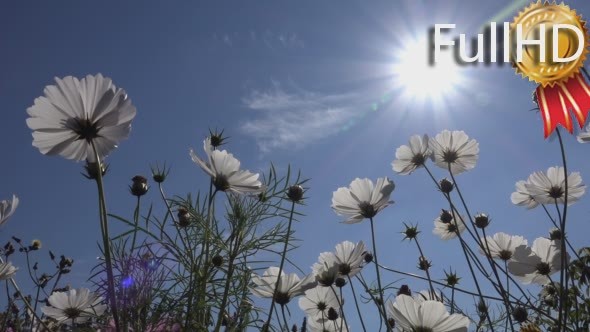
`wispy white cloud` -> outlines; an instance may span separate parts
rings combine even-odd
[[[255,138],[259,147],[263,153],[278,149],[298,149],[339,132],[367,110],[368,104],[362,94],[354,93],[323,93],[304,90],[290,84],[288,89],[277,82],[273,82],[271,87],[265,90],[254,90],[242,99],[243,103],[250,112],[246,121],[240,126],[243,132]]]
[[[220,43],[227,47],[242,46],[262,46],[271,50],[284,49],[286,50],[301,49],[305,48],[305,42],[297,33],[291,32],[275,32],[268,30],[259,31],[253,30],[246,32],[237,32],[213,33],[212,37],[215,42]]]

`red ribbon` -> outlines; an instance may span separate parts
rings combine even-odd
[[[589,86],[579,72],[565,82],[559,82],[552,86],[543,87],[539,86],[536,90],[536,94],[541,113],[544,123],[544,135],[546,139],[556,128],[560,124],[571,133],[573,133],[573,120],[570,111],[573,112],[580,127],[583,128],[588,116],[590,109],[590,84]]]

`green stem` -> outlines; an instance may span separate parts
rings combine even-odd
[[[282,254],[278,273],[274,291],[273,292],[273,298],[272,298],[270,310],[265,326],[270,326],[270,322],[272,318],[274,307],[275,300],[275,296],[278,290],[284,265],[286,255],[288,247],[289,240],[291,233],[291,229],[292,223],[295,207],[295,202],[292,202],[291,208],[288,221],[287,233]]]
[[[366,332],[367,331],[364,323],[358,302],[358,301],[354,288],[351,278],[347,275],[352,292],[355,303],[355,304],[360,321],[364,332]]]
[[[563,319],[563,331],[567,330],[567,312],[568,310],[566,300],[567,302],[568,284],[568,274],[566,261],[567,259],[566,242],[562,240],[560,241],[561,251],[560,282],[560,300],[558,318],[558,330],[561,330]],[[565,238],[566,234],[566,221],[568,205],[568,183],[567,164],[563,141],[558,127],[556,130],[560,147],[564,173],[564,203],[563,214],[561,220],[561,228],[562,238]]]
[[[379,268],[378,257],[376,247],[376,242],[374,228],[374,222],[372,217],[369,218],[370,222],[372,239],[372,243],[374,259],[375,266],[379,291],[380,301],[380,308],[379,310],[383,313],[382,317],[386,317],[385,301],[383,293]],[[387,320],[385,318],[385,323],[387,331],[391,331],[391,327],[387,324]]]
[[[118,332],[122,330],[119,324],[119,317],[117,308],[112,260],[111,256],[107,214],[106,202],[104,190],[104,186],[101,168],[101,160],[93,140],[91,142],[96,162],[99,168],[96,179],[98,189],[101,231],[104,249],[107,278],[107,294],[111,304],[111,308],[116,330]]]
[[[429,270],[429,268],[426,268],[425,270],[427,277],[430,289],[431,297],[431,299],[435,299],[435,291],[433,286],[432,281]],[[421,247],[419,244],[417,236],[415,239],[414,238],[416,244],[419,251],[420,256],[425,258]]]

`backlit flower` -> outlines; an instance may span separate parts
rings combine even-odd
[[[41,153],[49,155],[60,155],[68,159],[94,161],[93,143],[100,158],[109,154],[118,144],[122,140],[128,137],[131,127],[131,122],[136,114],[136,110],[124,90],[116,87],[110,79],[98,74],[95,76],[89,75],[81,79],[70,76],[61,79],[55,77],[56,85],[48,85],[44,90],[44,96],[36,98],[33,105],[27,109],[28,116],[27,124],[33,131],[33,146],[37,147]]]
[[[0,201],[0,225],[3,225],[12,215],[16,209],[19,203],[19,199],[14,195],[13,195],[11,200],[4,200]]]
[[[552,241],[546,238],[537,238],[533,243],[532,247],[528,247],[523,245],[516,248],[512,260],[508,262],[508,271],[514,275],[525,284],[535,283],[538,284],[545,284],[550,281],[549,276],[559,271],[561,267],[561,253],[559,241]]]
[[[196,155],[191,148],[190,153],[191,159],[205,171],[212,178],[216,189],[220,191],[228,191],[243,194],[257,194],[264,191],[264,187],[258,179],[260,174],[255,174],[248,171],[240,169],[240,161],[225,150],[214,150],[208,137],[204,142],[204,149],[207,156],[207,160],[203,160]]]
[[[5,280],[9,279],[14,276],[16,272],[19,269],[14,266],[13,266],[11,262],[6,262],[4,263],[0,263],[0,280]]]
[[[393,303],[391,300],[387,302],[387,311],[393,318],[399,331],[441,332],[466,332],[470,323],[468,318],[459,314],[449,314],[443,303],[431,300],[419,301],[407,295],[398,295]]]
[[[577,137],[577,140],[581,143],[586,143],[590,142],[590,124],[588,124],[584,129],[584,130],[579,133]]]
[[[299,298],[299,307],[312,319],[318,320],[319,319],[326,319],[328,310],[330,307],[339,308],[339,300],[336,296],[335,290],[330,287],[316,287],[305,291],[304,296]]]
[[[336,252],[329,252],[321,253],[319,259],[319,263],[325,266],[330,267],[336,266],[339,274],[342,276],[347,276],[351,277],[358,273],[361,269],[364,261],[364,254],[366,250],[364,243],[361,241],[356,244],[349,241],[345,241],[336,245]]]
[[[344,223],[350,224],[359,222],[366,218],[371,218],[388,206],[393,203],[389,198],[396,185],[386,177],[384,178],[378,178],[375,184],[369,179],[363,179],[357,178],[353,180],[348,188],[342,187],[333,193],[332,202],[332,209],[339,215],[349,217]]]
[[[443,218],[439,217],[434,221],[434,225],[433,234],[437,235],[443,240],[447,240],[452,239],[456,237],[458,233],[462,233],[466,228],[463,217],[455,218],[451,217],[450,221],[447,222],[447,220]]]
[[[506,261],[510,260],[513,256],[516,249],[521,246],[525,246],[528,244],[526,239],[521,236],[513,236],[500,232],[488,237],[481,239],[482,245],[484,249],[480,248],[479,250],[481,254],[487,255],[493,258],[498,258],[502,260]]]
[[[435,139],[429,140],[429,146],[432,151],[432,158],[436,165],[444,169],[449,169],[455,175],[474,168],[478,159],[479,147],[477,141],[468,137],[463,131],[451,131],[445,130],[436,135]]]
[[[285,305],[293,298],[303,294],[307,290],[315,287],[316,285],[313,274],[311,274],[301,279],[294,273],[288,274],[281,270],[281,275],[278,279],[279,271],[279,267],[269,267],[261,277],[255,274],[252,275],[252,281],[256,286],[249,289],[255,295],[264,298],[274,298],[275,302],[281,305]],[[277,285],[277,279],[278,281],[278,288]]]
[[[429,140],[427,135],[422,136],[414,135],[409,139],[409,144],[400,146],[396,151],[396,158],[392,163],[393,170],[399,174],[404,175],[409,175],[418,168],[422,167],[431,154],[428,143]]]
[[[530,175],[527,182],[525,185],[530,194],[538,203],[542,204],[565,203],[565,184],[564,167],[550,167],[546,173],[540,172],[536,172]],[[585,192],[585,185],[582,184],[582,179],[579,172],[572,172],[567,176],[568,184],[568,205],[572,204],[578,200]]]
[[[539,204],[532,195],[527,188],[527,181],[521,181],[516,182],[515,188],[516,186],[516,191],[511,194],[511,200],[513,204],[526,207],[528,209],[536,208]]]
[[[100,304],[102,298],[88,289],[84,288],[72,289],[66,292],[55,292],[48,298],[49,306],[42,307],[41,310],[44,314],[54,319],[60,323],[72,323],[70,322],[81,323],[85,322],[90,318],[102,315],[106,309],[106,305]]]

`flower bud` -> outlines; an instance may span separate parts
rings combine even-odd
[[[421,270],[426,271],[432,266],[431,262],[427,260],[424,256],[421,256],[419,259],[418,268]]]
[[[344,278],[340,277],[337,277],[335,281],[335,285],[339,288],[341,288],[345,286],[346,284],[346,280]]]
[[[562,238],[562,233],[560,229],[556,228],[552,228],[550,231],[550,240],[554,240],[553,241],[557,240],[561,240]]]
[[[166,168],[166,164],[165,163],[161,169],[159,165],[153,166],[151,168],[152,175],[152,179],[157,183],[163,183],[168,175],[170,171],[170,168]]]
[[[444,209],[443,208],[439,217],[441,221],[442,222],[447,224],[451,222],[453,218],[452,214],[448,211]]]
[[[412,294],[411,290],[410,290],[409,286],[404,284],[398,290],[397,295],[404,295],[411,296]]]
[[[223,263],[224,259],[223,258],[221,255],[215,255],[212,259],[212,264],[216,267],[220,267]]]
[[[392,318],[388,318],[387,323],[391,329],[394,329],[395,327],[395,320]]]
[[[445,178],[440,181],[439,184],[441,192],[448,194],[453,191],[454,187],[454,183]]]
[[[303,198],[304,190],[302,186],[298,185],[293,185],[288,188],[287,193],[287,197],[293,202],[298,202],[302,200]]]
[[[404,234],[404,240],[407,239],[411,240],[416,238],[419,233],[417,226],[409,226],[405,224],[406,230],[401,233]]]
[[[84,166],[85,168],[86,174],[82,173],[82,175],[88,179],[92,180],[96,180],[98,178],[99,172],[99,167],[97,162],[90,162],[86,161],[86,165]],[[109,166],[103,162],[101,162],[101,168],[100,166],[101,175],[104,177],[108,170]]]
[[[334,321],[338,319],[339,317],[339,315],[337,311],[332,307],[331,306],[328,310],[327,316],[329,320]]]
[[[132,178],[132,184],[129,188],[132,195],[139,197],[145,195],[149,189],[147,183],[147,178],[144,177],[139,175],[137,175]]]
[[[37,250],[41,248],[42,247],[42,243],[41,240],[35,239],[31,242],[29,249],[30,250]]]
[[[512,315],[515,321],[519,322],[517,323],[522,323],[528,320],[528,313],[526,309],[523,307],[517,306],[519,307],[514,308]]]
[[[213,148],[216,148],[226,143],[224,142],[227,138],[223,136],[223,134],[224,130],[218,131],[217,130],[213,131],[209,128],[210,136],[209,134],[210,143]]]
[[[489,224],[490,222],[489,217],[484,213],[480,213],[475,215],[474,220],[475,226],[481,229],[482,229],[486,228]]]
[[[373,261],[373,255],[371,253],[367,252],[365,252],[364,255],[364,261],[367,263],[369,263]]]
[[[183,227],[183,228],[189,226],[191,222],[191,217],[189,212],[186,208],[182,207],[181,206],[178,210],[177,216],[178,218],[178,226]]]

